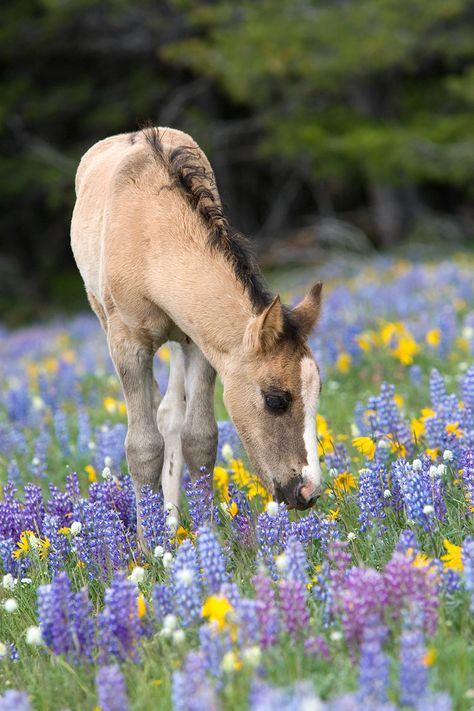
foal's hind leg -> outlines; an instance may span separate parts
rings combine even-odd
[[[201,474],[202,467],[209,472],[213,472],[216,457],[218,432],[214,414],[214,394],[216,373],[199,348],[194,343],[182,345],[185,361],[186,414],[181,434],[181,439],[184,457],[192,478],[196,480]]]
[[[164,439],[164,462],[162,472],[162,483],[164,502],[172,505],[172,513],[177,514],[179,506],[180,485],[183,466],[183,457],[181,443],[181,431],[185,415],[186,404],[184,382],[185,375],[184,366],[184,357],[182,349],[178,343],[170,342],[169,347],[171,356],[170,361],[170,374],[167,389],[158,409],[157,421],[159,430]]]
[[[137,521],[139,541],[142,547],[145,547],[141,530],[140,513],[138,503],[141,497],[143,486],[149,486],[154,492],[159,490],[163,457],[163,439],[158,430],[155,417],[156,409],[156,384],[153,374],[153,360],[154,352],[153,343],[139,332],[130,329],[114,314],[108,319],[108,340],[110,353],[121,382],[126,402],[128,418],[128,429],[125,446],[129,470],[133,479],[137,500]]]

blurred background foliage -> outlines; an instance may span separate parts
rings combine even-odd
[[[468,0],[254,0],[241,2],[217,0],[3,0],[0,9],[0,317],[11,321],[32,317],[49,303],[73,308],[83,296],[69,249],[69,222],[74,199],[74,173],[80,157],[91,144],[107,135],[133,130],[147,121],[177,127],[192,134],[207,152],[215,169],[222,196],[236,225],[254,237],[267,267],[309,260],[325,245],[355,249],[390,248],[410,239],[469,245],[474,234],[474,3]]]

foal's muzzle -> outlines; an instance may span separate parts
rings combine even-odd
[[[287,485],[281,485],[274,481],[276,498],[278,502],[287,504],[289,508],[295,508],[299,510],[306,510],[314,505],[321,494],[321,485],[317,485],[303,481],[300,477],[291,480]]]

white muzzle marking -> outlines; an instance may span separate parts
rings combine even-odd
[[[315,488],[319,488],[321,484],[321,473],[318,452],[316,428],[316,415],[319,398],[319,376],[316,365],[313,359],[309,357],[304,357],[301,361],[301,389],[304,412],[304,428],[303,437],[306,451],[307,463],[302,470],[303,483],[313,484]]]

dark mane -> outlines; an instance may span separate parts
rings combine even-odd
[[[200,158],[199,150],[192,146],[182,146],[166,152],[162,142],[159,129],[150,127],[143,130],[145,139],[155,154],[166,167],[172,180],[172,187],[177,187],[208,228],[209,245],[212,250],[221,251],[232,266],[236,277],[246,290],[257,313],[261,312],[271,301],[272,297],[265,285],[250,242],[241,234],[232,228],[225,215],[221,204],[213,173],[208,171]]]

